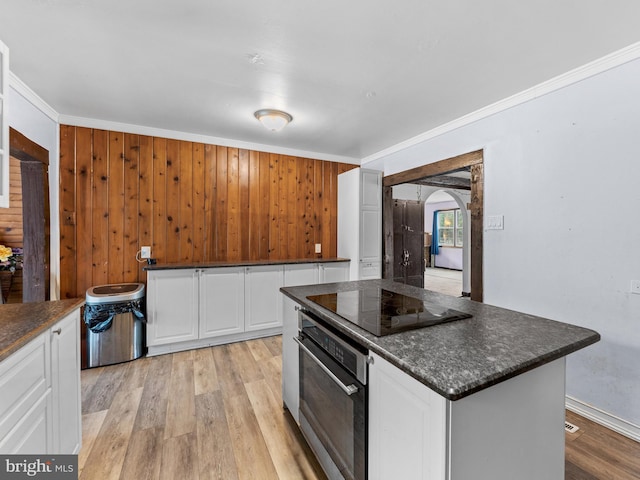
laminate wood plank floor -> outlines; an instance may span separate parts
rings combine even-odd
[[[579,427],[578,432],[565,434],[566,444],[565,450],[566,480],[635,480],[640,479],[640,443],[634,441],[581,416],[567,410],[567,421]]]
[[[79,455],[79,480],[209,480],[252,480],[289,479],[322,480],[326,478],[290,415],[282,409],[281,386],[281,336],[140,359],[126,363],[82,371],[83,445]]]
[[[117,479],[122,480],[206,480],[210,479],[229,480],[321,480],[326,479],[289,414],[282,409],[281,388],[281,337],[277,336],[227,345],[140,359],[127,363],[82,371],[83,445],[78,458],[81,480]],[[579,416],[567,411],[567,420],[581,428],[575,434],[566,433],[566,480],[640,480],[640,444]]]

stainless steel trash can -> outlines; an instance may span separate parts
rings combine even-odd
[[[84,321],[87,327],[86,352],[86,364],[88,368],[114,364],[132,360],[138,358],[144,354],[145,344],[145,326],[144,301],[145,289],[143,283],[128,283],[97,286],[89,288],[86,293],[86,302],[84,316]]]

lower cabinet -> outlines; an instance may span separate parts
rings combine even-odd
[[[370,353],[373,362],[369,367],[369,480],[396,478],[422,480],[429,479],[464,480],[469,479],[514,480],[564,479],[565,358],[557,360],[456,401],[447,400],[374,353]]]
[[[80,355],[80,319],[78,310],[56,324],[51,330],[52,349],[51,347],[52,369],[53,409],[54,453],[78,453],[81,445],[81,410]]]
[[[283,404],[286,406],[297,423],[299,423],[299,357],[298,344],[292,339],[298,335],[298,319],[297,314],[298,304],[285,295],[282,295],[283,301],[282,353],[282,392]]]
[[[445,479],[446,463],[446,399],[410,377],[377,355],[370,353],[373,361],[369,368],[369,480],[380,480],[393,478],[412,479]]]
[[[251,331],[262,330],[268,328],[281,328],[282,324],[281,313],[281,305],[279,288],[283,286],[283,267],[275,268],[272,266],[257,266],[253,267],[246,267],[245,282],[245,331]]]
[[[81,443],[80,357],[79,346],[79,310],[76,310],[30,342],[0,364],[0,454],[78,454]]]
[[[149,270],[147,280],[147,339],[148,355],[154,355],[282,333],[282,302],[279,290],[283,285],[295,285],[342,281],[348,280],[349,262],[320,262],[314,263],[182,269]]]
[[[243,267],[231,267],[229,268],[201,269],[199,277],[199,338],[208,338],[242,333],[245,329],[244,319],[245,315],[245,280]]]
[[[193,269],[179,269],[175,270],[152,271],[148,273],[147,296],[147,346],[153,346],[170,344],[199,339],[199,334],[198,322],[199,318],[198,288],[199,282],[199,270]]]

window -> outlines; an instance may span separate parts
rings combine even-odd
[[[453,210],[444,210],[438,212],[438,241],[440,246],[451,247],[462,247],[463,245],[464,234],[463,227],[463,217],[460,209]]]

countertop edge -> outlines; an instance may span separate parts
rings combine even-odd
[[[203,268],[245,267],[254,266],[284,265],[291,264],[291,265],[321,263],[331,263],[350,262],[351,259],[336,257],[330,258],[300,259],[278,260],[258,260],[236,261],[203,262],[199,263],[173,263],[146,265],[143,268],[144,271],[174,270],[184,269]]]
[[[480,380],[467,388],[444,390],[435,385],[422,376],[417,373],[408,365],[384,349],[375,344],[367,342],[367,347],[374,352],[405,373],[418,381],[448,400],[456,401],[530,371],[564,357],[581,349],[598,342],[601,337],[597,332],[594,331],[592,336],[576,342],[537,358],[533,361],[524,363],[508,371],[498,375],[489,376]]]
[[[67,303],[62,310],[56,312],[50,315],[47,315],[45,319],[32,328],[28,330],[15,340],[0,351],[0,363],[23,347],[71,312],[81,307],[85,302],[84,298],[71,299],[60,300]],[[14,304],[17,305],[26,305],[27,307],[34,304]],[[37,302],[40,303],[53,303],[51,302]],[[20,307],[12,307],[18,309]]]

